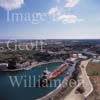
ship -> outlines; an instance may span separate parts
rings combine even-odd
[[[52,72],[51,73],[49,79],[52,80],[56,78],[64,72],[67,68],[67,64],[62,64],[58,69]]]
[[[38,86],[43,87],[47,86],[50,82],[50,81],[55,79],[59,76],[65,71],[66,71],[68,65],[67,64],[66,62],[65,64],[63,64],[57,69],[51,72],[48,70],[48,68],[45,68],[47,69],[42,72],[44,73],[42,74],[40,79],[38,80],[37,85]]]

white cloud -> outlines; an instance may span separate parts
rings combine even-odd
[[[79,2],[81,0],[67,0],[67,2],[64,8],[63,6],[62,9],[60,6],[59,8],[57,7],[52,8],[48,11],[48,15],[52,17],[54,22],[55,21],[61,22],[65,24],[69,24],[67,23],[72,24],[78,22],[80,22],[85,21],[83,19],[79,18],[75,15],[72,14],[68,15],[70,14],[66,14],[65,9],[67,7],[72,7],[76,6]],[[62,0],[57,0],[55,1],[59,2]]]
[[[61,14],[61,10],[57,7],[53,8],[52,8],[48,11],[48,15],[55,17],[55,16],[59,16]]]
[[[80,0],[68,0],[68,1],[65,5],[65,7],[74,7],[78,4]]]
[[[53,21],[63,22],[61,23],[65,24],[69,24],[67,23],[72,24],[78,22],[80,22],[85,21],[83,19],[79,18],[75,15],[71,15],[67,14],[64,13],[63,8],[62,10],[57,7],[53,8],[52,8],[48,11],[48,15],[52,17],[53,19]]]
[[[65,24],[70,23],[74,23],[83,21],[83,19],[81,19],[74,15],[64,15],[66,14],[62,15],[58,17],[57,16],[57,20]]]
[[[4,8],[5,9],[10,11],[11,10],[17,9],[22,7],[21,6],[24,4],[24,0],[0,0],[0,7]]]

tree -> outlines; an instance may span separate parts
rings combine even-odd
[[[15,69],[16,67],[16,63],[15,59],[11,59],[9,60],[8,61],[8,69]]]

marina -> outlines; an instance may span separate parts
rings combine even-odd
[[[19,78],[21,76],[35,76],[36,78],[36,83],[40,74],[41,75],[46,68],[47,68],[51,71],[53,71],[59,68],[59,66],[63,63],[61,62],[58,63],[52,63],[39,66],[36,66],[38,67],[32,69],[32,70],[25,71],[13,72],[4,72],[0,73],[1,74],[0,77],[0,87],[3,91],[0,93],[2,96],[1,98],[4,100],[5,100],[4,96],[6,93],[6,98],[9,100],[23,100],[21,99],[28,100],[35,100],[42,97],[46,95],[54,90],[60,85],[58,81],[55,86],[55,82],[53,79],[52,83],[52,87],[39,88],[37,87],[29,87],[31,88],[27,87],[25,87],[27,88],[23,87],[23,84],[19,85],[21,86],[19,87],[15,85],[13,88],[11,85],[11,83],[8,77],[9,76],[17,76]],[[63,79],[64,81],[65,73],[63,73],[57,77],[56,80],[60,80],[62,83]],[[7,91],[11,90],[10,91],[10,92]]]

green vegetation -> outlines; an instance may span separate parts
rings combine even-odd
[[[18,50],[16,51],[8,51],[0,53],[0,61],[1,63],[4,62],[2,63],[10,61],[8,60],[10,59],[15,59],[16,61],[17,62],[22,63],[28,61],[33,61],[33,60],[38,62],[47,61],[59,59],[65,60],[69,57],[71,56],[67,53],[63,54],[49,54],[48,52],[34,51],[36,50],[29,51],[25,50],[21,51],[22,50]]]

